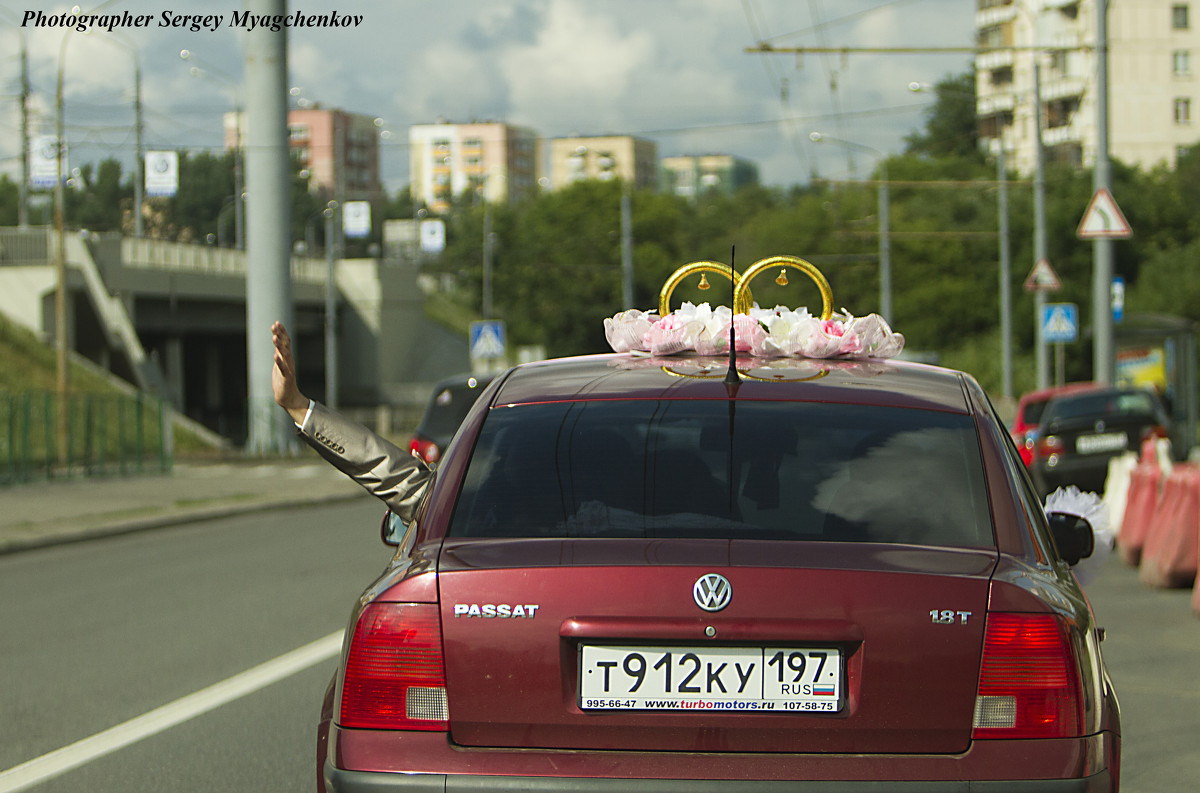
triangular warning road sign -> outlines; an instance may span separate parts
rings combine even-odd
[[[1060,290],[1062,286],[1060,278],[1051,266],[1047,259],[1041,258],[1034,265],[1024,283],[1025,290],[1031,292],[1051,292]]]
[[[1132,234],[1132,230],[1112,195],[1106,188],[1098,188],[1080,222],[1076,236],[1081,239],[1110,238],[1129,238]]]

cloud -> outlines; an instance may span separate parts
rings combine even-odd
[[[407,180],[407,157],[401,150],[408,126],[436,121],[503,120],[528,126],[544,135],[623,133],[646,134],[658,142],[660,154],[724,151],[756,161],[768,183],[787,185],[809,177],[807,133],[816,128],[890,152],[921,119],[919,111],[900,117],[885,109],[901,104],[921,105],[904,87],[910,79],[932,83],[965,67],[968,57],[853,54],[845,57],[750,54],[744,50],[761,36],[784,46],[970,44],[974,9],[960,0],[848,0],[824,4],[825,20],[815,19],[815,4],[784,0],[438,0],[342,0],[338,13],[364,15],[364,25],[354,30],[293,30],[289,38],[289,85],[303,86],[306,97],[325,106],[385,118],[397,144],[383,159],[388,190],[400,189]],[[178,51],[187,47],[237,80],[242,75],[244,33],[226,26],[217,31],[191,32],[153,27],[126,32],[141,54],[148,143],[181,148],[220,148],[222,113],[230,108],[229,90],[216,81],[191,79]],[[129,55],[95,33],[85,37],[74,34],[68,47],[65,88],[73,154],[99,159],[116,154],[131,162],[132,152],[125,138],[95,130],[118,128],[132,118],[132,67]],[[27,30],[36,106],[52,108],[34,121],[50,128],[62,30]],[[5,171],[13,175],[19,139],[13,101],[0,106],[0,153]],[[13,93],[19,79],[19,58],[0,59],[0,93]],[[166,8],[153,0],[124,0],[113,9],[157,16]],[[224,0],[190,0],[188,13],[231,13]],[[13,53],[14,26],[0,27],[0,49]],[[105,138],[92,155],[84,155],[87,140]],[[838,108],[844,111],[838,132],[829,120]],[[835,73],[839,84],[835,98],[829,83]],[[787,101],[780,95],[784,79],[788,85]]]
[[[541,28],[533,41],[508,48],[501,56],[498,64],[510,88],[514,115],[529,119],[586,121],[590,116],[596,122],[615,123],[622,114],[621,107],[638,77],[644,75],[652,61],[654,39],[648,30],[620,29],[615,19],[596,13],[597,4],[571,0],[552,0]]]

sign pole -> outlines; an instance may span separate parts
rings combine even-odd
[[[1035,292],[1035,344],[1036,382],[1038,390],[1045,390],[1049,385],[1048,349],[1044,337],[1042,325],[1042,318],[1045,312],[1046,300],[1046,294],[1045,290],[1040,289]]]
[[[1037,259],[1024,283],[1025,290],[1034,293],[1035,303],[1035,343],[1037,386],[1039,390],[1047,388],[1049,384],[1049,367],[1047,343],[1044,332],[1044,322],[1046,303],[1046,293],[1060,290],[1062,285],[1059,277],[1046,258],[1042,256]]]

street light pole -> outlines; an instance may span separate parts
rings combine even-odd
[[[875,148],[848,140],[827,136],[819,132],[813,132],[808,136],[814,143],[829,142],[848,148],[859,150],[876,155],[880,176],[878,194],[880,285],[880,315],[889,322],[893,321],[890,239],[890,203],[888,187],[887,155]]]
[[[337,292],[335,270],[335,243],[336,235],[335,224],[338,206],[337,200],[330,200],[323,212],[325,219],[326,252],[327,272],[325,294],[325,353],[326,357],[325,378],[326,405],[335,411],[338,407],[338,361],[336,341],[336,300]]]
[[[1034,204],[1034,267],[1049,259],[1046,219],[1045,153],[1042,129],[1042,107],[1040,87],[1040,63],[1034,62],[1034,121],[1035,143]],[[1039,390],[1049,387],[1049,358],[1042,327],[1042,319],[1046,302],[1046,291],[1038,287],[1035,292],[1035,344],[1036,382]]]
[[[64,157],[64,120],[63,93],[66,46],[70,39],[70,31],[63,36],[60,48],[56,86],[56,168],[54,193],[55,257],[56,286],[54,303],[55,313],[56,389],[59,401],[57,428],[57,445],[58,459],[63,460],[67,459],[68,443],[67,412],[65,406],[69,385],[67,358],[66,279],[65,228],[65,199],[63,185]]]
[[[64,77],[66,49],[73,30],[68,30],[63,36],[59,51],[55,98],[56,166],[54,197],[55,247],[54,261],[56,281],[54,302],[55,314],[56,391],[59,399],[59,408],[57,418],[57,453],[59,461],[65,461],[68,456],[69,437],[68,414],[66,403],[69,385],[67,354],[65,217],[65,201],[63,182],[65,137],[64,128]],[[93,8],[93,12],[98,11],[116,1],[108,0]],[[78,6],[72,12],[78,14]]]
[[[140,57],[136,47],[131,41],[114,32],[105,40],[127,50],[133,58],[135,82],[134,102],[135,106],[136,163],[134,173],[134,236],[140,239],[143,235],[143,215],[145,172],[144,174],[145,158],[143,142],[144,125],[142,99],[142,71],[140,65]]]

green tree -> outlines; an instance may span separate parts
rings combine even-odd
[[[132,209],[132,186],[122,185],[122,167],[118,160],[107,158],[95,166],[91,163],[86,163],[79,168],[78,183],[64,193],[64,209],[70,225],[101,232],[122,231],[124,215]]]
[[[972,70],[961,74],[947,77],[938,82],[935,87],[936,101],[927,116],[925,128],[910,134],[905,140],[908,154],[931,158],[948,157],[971,159],[980,159],[975,96],[975,76]]]

